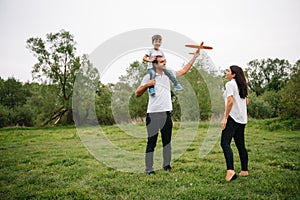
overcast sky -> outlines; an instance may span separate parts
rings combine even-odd
[[[59,32],[62,28],[72,33],[77,43],[77,55],[92,53],[99,45],[113,37],[128,31],[144,28],[155,28],[172,30],[196,41],[205,41],[205,44],[215,47],[212,51],[207,52],[217,67],[225,68],[232,64],[237,64],[244,68],[248,62],[254,59],[275,58],[286,59],[292,64],[300,58],[300,0],[185,0],[154,0],[150,1],[136,0],[111,0],[105,1],[97,0],[0,0],[0,74],[1,78],[14,77],[22,82],[31,81],[31,70],[36,61],[32,54],[25,48],[27,39],[34,36],[45,38],[46,33]],[[140,56],[135,60],[141,60]]]

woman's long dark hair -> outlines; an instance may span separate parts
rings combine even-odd
[[[230,67],[232,74],[235,74],[234,80],[235,78],[239,91],[239,96],[243,99],[245,99],[248,95],[248,88],[247,83],[243,70],[239,66],[234,65],[230,66]]]

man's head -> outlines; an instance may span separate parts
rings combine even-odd
[[[152,43],[154,47],[154,49],[159,49],[159,48],[161,45],[162,40],[162,36],[160,35],[155,35],[153,36],[152,37]]]
[[[156,60],[153,61],[153,65],[158,69],[162,70],[166,68],[166,59],[162,56],[158,55],[160,56],[156,56]]]

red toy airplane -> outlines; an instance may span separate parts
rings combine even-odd
[[[202,49],[210,49],[208,50],[214,49],[212,47],[208,46],[203,46],[204,42],[200,42],[202,43],[199,45],[185,45],[186,47],[193,48],[197,48],[198,49],[197,52],[199,52],[201,48]],[[191,53],[189,54],[193,54],[195,53]]]

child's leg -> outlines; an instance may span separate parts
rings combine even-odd
[[[156,72],[155,68],[150,68],[152,69],[148,69],[148,73],[150,76],[150,80],[151,80],[155,79],[156,73]],[[154,86],[151,86],[148,88],[150,95],[154,96],[155,94]]]
[[[152,69],[148,69],[148,73],[150,76],[150,80],[151,80],[155,79],[156,73],[156,72],[155,68],[150,68]]]
[[[164,72],[169,78],[173,83],[174,85],[178,85],[179,84],[176,78],[172,72],[166,69],[163,70]]]
[[[164,72],[169,78],[173,83],[174,85],[174,89],[178,91],[183,90],[183,87],[181,86],[172,72],[166,69],[163,70]]]

